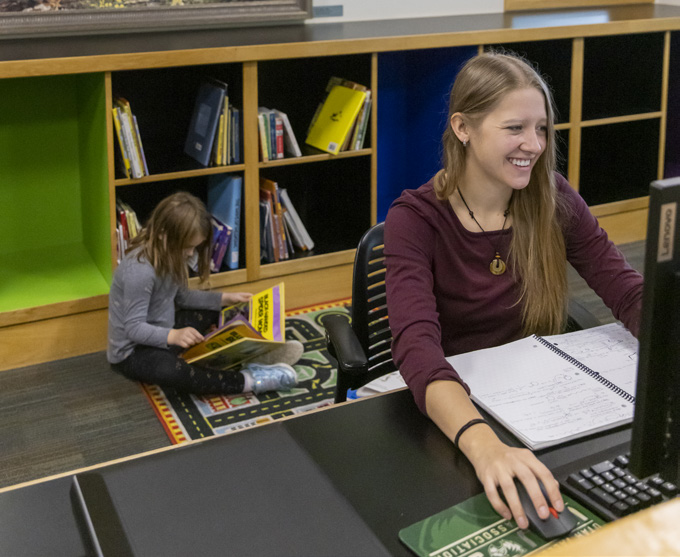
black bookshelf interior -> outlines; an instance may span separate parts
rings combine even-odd
[[[649,187],[649,183],[657,178],[659,140],[660,122],[658,118],[587,127],[582,129],[582,148],[579,192],[589,205],[594,205],[647,196]]]
[[[316,244],[312,254],[298,253],[294,257],[305,257],[309,255],[318,255],[356,248],[363,233],[371,226],[370,207],[370,157],[363,156],[262,169],[259,175],[277,182],[280,188],[285,188],[309,234]]]
[[[585,38],[584,47],[583,101],[582,116],[583,121],[659,111],[661,106],[664,33],[635,34]]]
[[[204,168],[196,161],[184,153],[184,146],[199,88],[203,80],[216,79],[227,84],[230,103],[241,111],[243,104],[243,77],[242,64],[234,63],[141,70],[121,71],[112,74],[112,94],[122,96],[130,102],[132,111],[137,119],[150,174],[169,173]],[[116,176],[122,178],[122,173]]]
[[[523,57],[531,63],[543,77],[550,88],[555,102],[557,123],[568,122],[570,117],[571,72],[572,58],[572,40],[568,39],[559,40],[509,43],[491,45],[484,49],[517,54]]]

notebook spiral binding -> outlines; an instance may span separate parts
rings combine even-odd
[[[632,395],[619,387],[595,371],[580,362],[547,340],[537,335],[532,335],[536,340],[551,350],[556,353],[579,369],[583,371],[630,403],[635,403],[635,396]]]

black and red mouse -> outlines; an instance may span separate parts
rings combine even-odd
[[[546,540],[550,540],[564,536],[571,532],[577,525],[577,519],[567,507],[562,512],[558,512],[553,506],[542,483],[538,481],[539,485],[548,505],[549,513],[548,518],[544,519],[540,518],[529,495],[524,486],[519,480],[515,479],[515,486],[517,490],[519,498],[529,523],[529,528]]]

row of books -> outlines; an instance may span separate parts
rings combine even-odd
[[[264,178],[260,178],[260,235],[261,261],[271,263],[289,259],[297,251],[303,252],[313,250],[314,244],[296,210],[285,188],[280,188],[277,182]]]
[[[120,263],[124,254],[127,250],[129,241],[137,235],[141,229],[141,225],[134,210],[126,203],[118,199],[116,201],[116,217],[117,221],[116,230],[118,240],[117,243],[117,261]]]
[[[284,158],[286,153],[293,157],[301,157],[302,153],[287,115],[279,110],[263,107],[259,107],[258,112],[258,122],[260,153],[262,161],[267,161]]]
[[[307,133],[306,143],[323,151],[333,154],[337,154],[342,151],[357,150],[362,149],[365,142],[372,103],[371,92],[367,87],[358,83],[334,76],[327,83],[325,99],[318,106]]]
[[[222,166],[240,163],[240,111],[229,102],[228,84],[215,79],[210,79],[202,81],[197,95],[191,120],[183,151],[204,166]]]
[[[140,178],[149,174],[137,120],[132,112],[130,104],[124,97],[115,97],[113,101],[114,105],[112,109],[114,126],[120,151],[123,171],[127,178]]]
[[[233,270],[239,268],[240,233],[242,213],[243,183],[243,177],[235,174],[211,175],[208,181],[207,202],[207,208],[214,218],[213,227],[214,239],[213,246],[213,258],[211,272],[219,272],[223,270]],[[214,255],[217,250],[217,257]],[[220,238],[215,238],[219,234]]]

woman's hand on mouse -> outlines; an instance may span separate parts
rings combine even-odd
[[[490,428],[480,428],[474,434],[467,437],[461,444],[461,448],[473,465],[478,477],[482,483],[489,502],[500,515],[507,519],[514,518],[520,528],[528,528],[528,520],[519,498],[515,484],[515,477],[523,483],[540,518],[548,518],[550,504],[560,513],[565,507],[559,491],[559,485],[545,465],[538,460],[530,450],[508,446],[500,441]],[[546,501],[537,480],[543,483],[550,501]],[[505,502],[499,491],[499,487],[505,498]]]

